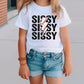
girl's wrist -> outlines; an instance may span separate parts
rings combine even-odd
[[[28,59],[25,57],[19,57],[18,60],[20,61]]]
[[[24,65],[28,63],[27,62],[26,58],[18,58],[20,65]]]
[[[65,58],[65,62],[71,62],[71,56],[66,56]]]
[[[20,61],[20,65],[26,65],[27,63],[25,59],[24,61]]]
[[[65,57],[65,63],[71,63],[71,58],[67,58],[67,60]]]
[[[65,58],[66,60],[70,60],[71,59],[71,55],[65,55]]]
[[[68,59],[68,61],[71,60],[71,57],[65,57],[66,62]]]
[[[19,57],[18,59],[20,63],[20,65],[24,65],[28,63],[27,62],[26,57]]]
[[[27,65],[27,63],[23,63],[21,64],[20,62],[20,66]]]

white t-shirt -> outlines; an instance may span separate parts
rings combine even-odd
[[[70,24],[71,22],[71,21],[67,12],[63,5],[60,6],[63,8],[64,13],[64,17],[62,18],[57,19],[57,16],[56,15],[52,13],[51,5],[45,6],[41,6],[37,4],[33,1],[32,3],[28,5],[28,9],[27,13],[26,10],[27,10],[25,6],[20,12],[16,21],[15,26],[19,28],[21,28],[25,30],[28,30],[26,38],[27,38],[26,45],[26,51],[28,54],[31,48],[32,48],[38,51],[43,52],[52,52],[59,53],[63,51],[63,47],[60,37],[60,28],[61,28],[65,26]],[[61,14],[60,12],[60,16],[61,18]]]

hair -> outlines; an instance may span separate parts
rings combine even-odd
[[[60,1],[58,0],[49,0],[52,8],[52,13],[56,14],[59,19],[60,15],[60,13],[61,11],[63,15],[63,9],[61,8]],[[26,9],[28,5],[33,1],[36,1],[34,0],[17,0],[17,4],[18,14],[21,10],[21,9],[25,7],[26,5]]]

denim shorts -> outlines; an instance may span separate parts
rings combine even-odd
[[[31,48],[29,52],[30,53],[26,53],[27,60],[27,64],[29,68],[30,72],[30,76],[34,77],[35,76],[39,76],[37,75],[43,74],[50,77],[57,77],[58,78],[63,75],[63,56],[62,58],[63,53],[62,52],[58,53],[50,52],[40,52],[32,48]]]

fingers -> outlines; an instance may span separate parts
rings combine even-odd
[[[71,72],[67,72],[64,68],[63,73],[65,73],[65,77],[69,76]]]
[[[25,77],[28,81],[28,75],[26,73]]]
[[[23,74],[22,76],[21,74],[21,77],[28,80],[28,78],[27,74]]]
[[[23,75],[25,74],[21,75],[21,77],[25,79],[25,75]]]
[[[65,72],[65,77],[70,75],[71,72]]]
[[[30,75],[24,74],[19,75],[21,74],[18,75],[21,76],[23,78],[28,80],[28,76]]]
[[[64,68],[63,73],[65,73],[65,69]]]
[[[69,75],[67,74],[69,73],[65,72],[65,77]]]

